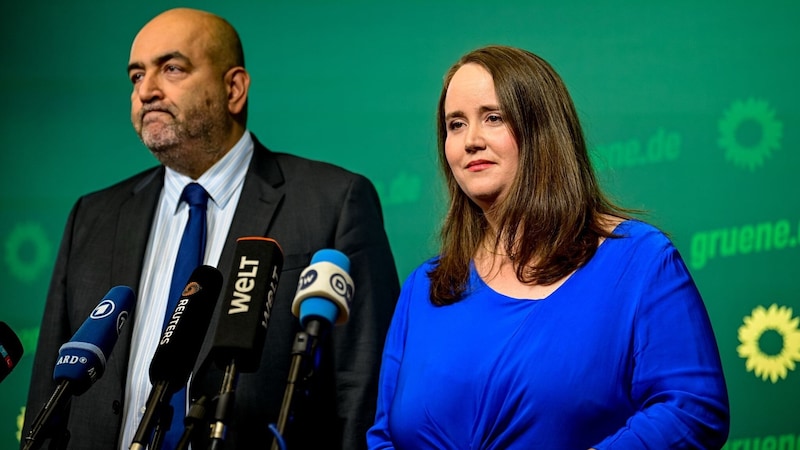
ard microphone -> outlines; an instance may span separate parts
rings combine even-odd
[[[197,358],[214,310],[217,298],[221,292],[222,275],[216,268],[209,266],[199,266],[193,272],[162,335],[149,367],[149,374],[152,387],[146,405],[144,414],[130,446],[131,449],[142,449],[147,447],[156,422],[165,407],[169,407],[169,402],[173,394],[185,386]]]
[[[39,448],[42,439],[48,437],[41,434],[47,428],[52,416],[62,410],[72,395],[79,395],[83,393],[103,375],[107,361],[123,327],[135,308],[135,297],[132,289],[126,286],[117,286],[112,288],[95,308],[69,341],[61,346],[53,377],[59,384],[53,394],[33,422],[29,433],[25,440],[25,450]]]
[[[211,450],[216,450],[221,448],[225,435],[229,414],[233,407],[236,386],[239,372],[255,372],[259,367],[269,320],[283,264],[283,251],[275,240],[261,237],[243,237],[238,239],[232,268],[218,323],[211,353],[217,365],[225,371],[214,415],[214,423],[211,429]]]
[[[14,368],[20,360],[24,351],[21,342],[17,336],[5,322],[0,321],[0,360],[0,381],[1,383]]]
[[[331,249],[324,249],[316,252],[313,256],[310,265],[300,274],[297,291],[292,306],[292,312],[299,319],[302,326],[307,327],[312,320],[321,321],[327,324],[343,324],[348,320],[350,308],[354,293],[354,286],[353,281],[349,274],[350,264],[349,259],[342,252]]]

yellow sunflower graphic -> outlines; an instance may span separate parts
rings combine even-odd
[[[785,379],[789,370],[795,370],[796,362],[800,361],[800,330],[798,326],[800,318],[796,317],[792,318],[792,308],[773,304],[767,309],[760,305],[753,309],[751,315],[744,318],[744,324],[738,328],[738,337],[741,344],[737,348],[738,355],[742,358],[746,358],[746,369],[765,381],[769,378],[773,385],[779,379]],[[772,331],[778,334],[782,340],[781,350],[775,354],[766,354],[760,346],[760,340],[766,331]]]
[[[17,429],[16,436],[17,440],[21,442],[21,435],[24,421],[25,411],[26,407],[21,407],[20,409],[20,413],[17,417]]]

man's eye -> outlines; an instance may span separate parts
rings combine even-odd
[[[135,84],[140,81],[143,77],[143,74],[141,73],[135,73],[131,75],[130,74],[130,79],[133,84]]]

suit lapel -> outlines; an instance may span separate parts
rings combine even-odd
[[[284,194],[281,187],[284,183],[284,179],[274,155],[256,140],[254,135],[254,152],[224,247],[218,263],[218,268],[222,273],[224,278],[222,292],[214,313],[199,356],[195,365],[195,372],[197,372],[210,351],[213,341],[217,323],[221,310],[222,300],[227,288],[229,270],[232,265],[235,252],[236,240],[241,237],[253,236],[266,237],[268,230]]]
[[[153,171],[134,187],[129,198],[120,204],[116,231],[112,249],[108,250],[115,256],[112,262],[111,273],[111,285],[124,285],[132,287],[137,300],[137,307],[144,307],[139,302],[139,294],[138,290],[145,253],[159,196],[163,185],[164,168],[161,167]],[[128,355],[130,350],[132,335],[134,314],[128,318],[132,322],[124,326],[116,344],[116,355]],[[118,377],[124,384],[127,377],[128,357],[123,358],[115,358],[114,368],[117,372]]]

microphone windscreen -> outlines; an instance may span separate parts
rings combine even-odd
[[[59,348],[59,356],[54,371],[53,377],[55,381],[70,381],[73,395],[79,395],[86,391],[104,372],[107,361],[122,329],[135,308],[135,298],[132,288],[125,286],[117,286],[112,288],[98,304],[70,340]]]
[[[212,348],[212,353],[216,363],[220,368],[224,368],[234,359],[240,372],[254,372],[258,369],[266,337],[268,323],[283,264],[283,251],[275,240],[261,237],[242,237],[237,240],[235,255],[229,278]]]
[[[149,371],[150,380],[153,385],[163,382],[169,387],[171,395],[186,384],[197,358],[214,310],[216,302],[221,290],[222,274],[216,268],[204,265],[196,268],[190,277],[165,328],[150,364]]]
[[[0,383],[10,373],[20,360],[24,351],[20,340],[10,327],[4,322],[0,321],[0,360]]]
[[[292,313],[300,319],[300,323],[304,326],[311,319],[322,320],[328,323],[343,324],[348,320],[350,307],[354,293],[354,286],[353,281],[348,272],[350,267],[349,259],[342,252],[332,249],[324,249],[316,252],[313,256],[310,265],[300,275],[296,294],[292,306]]]

